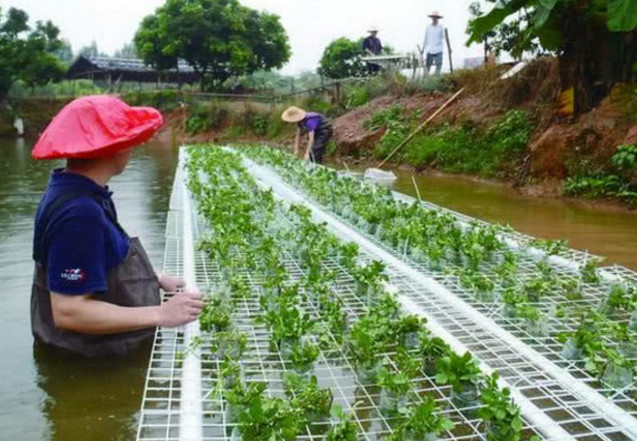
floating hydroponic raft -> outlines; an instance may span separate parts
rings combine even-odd
[[[631,356],[624,354],[634,335],[630,325],[634,294],[629,272],[619,269],[597,271],[586,254],[565,249],[563,245],[538,241],[425,204],[320,167],[312,167],[268,149],[193,148],[182,152],[167,220],[165,271],[183,276],[207,293],[206,307],[199,322],[182,329],[158,329],[150,362],[137,439],[142,440],[381,440],[476,440],[559,439],[614,440],[637,439]],[[615,341],[621,330],[623,341]]]

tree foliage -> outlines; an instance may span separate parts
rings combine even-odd
[[[360,77],[365,75],[367,71],[365,63],[361,60],[362,50],[362,41],[355,41],[342,37],[333,41],[326,47],[320,60],[319,73],[327,78],[338,79],[353,77]]]
[[[143,20],[134,40],[139,54],[146,63],[159,71],[176,67],[178,59],[183,59],[193,67],[201,80],[202,87],[206,89],[216,89],[229,78],[252,73],[261,70],[266,71],[282,67],[290,58],[290,48],[287,35],[277,16],[266,12],[260,12],[243,6],[236,0],[167,0],[165,4]]]
[[[588,111],[608,93],[614,83],[631,79],[634,75],[634,68],[637,57],[637,0],[501,0],[487,14],[481,14],[471,21],[468,31],[470,35],[469,43],[484,41],[500,26],[509,23],[517,17],[524,17],[519,23],[518,37],[513,47],[519,49],[537,40],[543,49],[557,53],[560,63],[560,78],[564,92],[573,91],[573,109],[576,114]]]
[[[69,66],[73,62],[74,56],[70,42],[64,38],[61,42],[59,49],[55,51],[55,55],[62,61]]]
[[[483,34],[480,39],[484,44],[485,57],[487,53],[492,53],[496,56],[506,53],[510,55],[517,60],[521,60],[525,54],[536,55],[541,51],[538,39],[528,35],[529,24],[533,18],[529,10],[525,9],[519,11],[495,26]],[[473,20],[484,15],[481,1],[476,1],[470,4],[469,10],[471,18],[468,27],[468,32],[472,32]],[[497,0],[486,0],[487,3],[496,3]]]
[[[30,87],[44,85],[52,81],[58,81],[62,79],[66,68],[60,59],[54,54],[62,48],[62,42],[59,37],[59,29],[49,21],[45,22],[38,21],[33,29],[29,26],[27,12],[14,8],[10,8],[5,15],[0,9],[0,100],[5,99],[14,81],[21,79]]]

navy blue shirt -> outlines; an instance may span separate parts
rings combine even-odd
[[[116,220],[116,215],[108,186],[101,186],[89,178],[78,174],[65,172],[58,168],[52,174],[36,215],[35,224],[34,247],[40,242],[42,246],[43,265],[47,268],[49,289],[57,293],[73,295],[102,292],[108,290],[107,273],[126,258],[130,245],[128,236],[109,218],[100,203],[112,207],[112,215]],[[66,201],[46,219],[42,219],[48,206],[61,196],[78,192],[88,194],[75,197]]]
[[[368,37],[364,39],[363,44],[363,51],[368,50],[372,52],[373,54],[378,55],[381,53],[382,49],[382,45],[379,39],[370,35]]]

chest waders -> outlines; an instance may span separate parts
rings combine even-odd
[[[45,231],[37,231],[34,243],[34,253],[35,267],[31,298],[31,318],[32,332],[36,341],[42,343],[90,357],[120,355],[124,355],[151,339],[155,332],[153,328],[144,330],[102,335],[91,335],[62,330],[56,327],[53,320],[47,274],[46,257],[43,249]],[[98,300],[124,307],[156,306],[160,304],[159,282],[148,257],[138,238],[131,238],[128,253],[123,261],[110,270],[107,276],[108,290],[94,296]],[[67,201],[76,197],[85,196],[93,198],[103,209],[108,219],[122,232],[126,234],[117,221],[112,205],[98,195],[83,193],[71,193],[62,196],[51,203],[41,217],[40,230],[44,230],[51,216]]]

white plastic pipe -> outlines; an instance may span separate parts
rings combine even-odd
[[[560,383],[561,387],[586,401],[607,419],[637,439],[637,420],[601,394],[567,372],[502,328],[493,320],[483,315],[455,295],[434,279],[425,275],[370,241],[332,215],[318,208],[315,203],[285,183],[268,168],[260,166],[248,159],[244,158],[245,167],[266,186],[273,189],[274,193],[283,199],[293,203],[303,203],[310,209],[317,220],[327,223],[332,230],[370,252],[417,283],[427,287],[440,300],[449,304],[489,332],[497,336],[511,348],[542,369]],[[538,416],[534,413],[530,415],[525,415],[530,419]],[[547,433],[551,439],[552,434]]]
[[[203,437],[202,410],[201,377],[200,350],[196,349],[188,351],[183,361],[181,384],[180,411],[179,441],[201,441]],[[186,172],[185,168],[186,154],[185,148],[182,146],[179,157],[179,166],[180,182],[177,184],[182,186],[182,199],[181,203],[183,274],[186,290],[197,290],[196,283],[194,257],[194,238],[192,228],[193,217],[189,193],[186,187]],[[184,326],[184,344],[187,349],[192,340],[200,335],[198,320]]]

